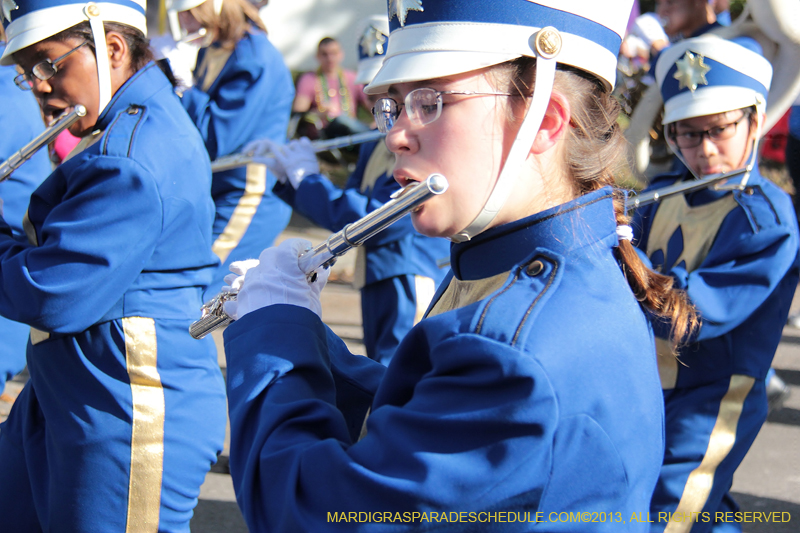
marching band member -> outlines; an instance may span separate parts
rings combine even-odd
[[[193,86],[182,94],[181,102],[200,131],[212,160],[240,151],[250,141],[267,138],[280,143],[285,143],[294,91],[291,75],[280,53],[267,38],[266,30],[256,8],[246,0],[170,0],[167,9],[177,13],[182,27],[191,34],[205,27],[207,39],[198,53],[195,69]],[[276,180],[264,165],[254,163],[244,167],[213,173],[212,194],[216,207],[213,250],[222,263],[216,272],[205,300],[215,295],[233,261],[256,257],[263,247],[270,245],[289,222],[292,209],[270,192]]]
[[[13,82],[18,72],[12,67],[0,65],[0,97],[3,103],[0,107],[0,126],[6,132],[14,131],[13,135],[8,134],[0,135],[0,162],[4,161],[37,136],[44,130],[41,114],[35,100],[31,95],[21,92]],[[51,171],[51,167],[46,150],[40,150],[15,171],[0,186],[0,196],[3,200],[0,212],[15,235],[23,235],[22,221],[32,192]],[[4,392],[6,382],[23,370],[25,366],[25,354],[28,337],[29,327],[9,320],[0,316],[0,334],[3,340],[0,344],[0,401],[12,403],[14,397]],[[5,34],[0,25],[0,55],[5,47]]]
[[[765,379],[782,334],[799,275],[797,223],[790,196],[759,174],[755,161],[773,69],[765,58],[737,44],[712,35],[679,42],[663,53],[656,66],[656,75],[664,101],[664,123],[668,141],[689,170],[655,177],[650,190],[709,175],[745,169],[743,176],[729,179],[724,185],[668,197],[636,211],[634,222],[635,242],[656,270],[672,277],[677,287],[684,289],[697,309],[703,326],[676,355],[664,342],[667,324],[655,322],[660,371],[666,411],[666,450],[661,474],[651,505],[651,518],[659,512],[711,512],[711,521],[694,523],[691,532],[716,531],[712,513],[739,510],[729,492],[734,474],[767,416]],[[653,525],[652,531],[670,530],[665,520]]]
[[[369,240],[357,250],[355,287],[360,289],[365,348],[369,357],[387,365],[403,337],[420,320],[444,275],[444,270],[437,266],[437,260],[449,257],[449,242],[445,239],[425,237],[414,230],[410,218],[406,217]],[[395,158],[382,140],[362,145],[355,170],[342,190],[320,174],[316,156],[309,143],[295,140],[284,148],[272,143],[269,148],[278,158],[273,170],[279,177],[275,192],[296,210],[319,225],[335,232],[382,206],[400,187],[392,175]],[[383,15],[369,18],[359,41],[359,66],[355,82],[361,85],[369,83],[380,67],[385,56],[389,30],[387,17]]]
[[[81,103],[88,112],[69,129],[83,140],[70,156],[33,192],[24,225],[28,242],[14,239],[6,223],[0,223],[0,314],[32,326],[27,358],[30,377],[0,431],[0,514],[6,531],[186,531],[205,475],[223,446],[226,419],[224,387],[212,340],[198,343],[187,332],[217,262],[211,251],[212,201],[209,194],[211,173],[202,139],[182,108],[168,80],[154,62],[145,35],[145,2],[124,0],[78,3],[68,0],[41,0],[14,4],[7,29],[9,41],[0,62],[19,65],[18,83],[31,89],[48,121]]]
[[[536,513],[614,510],[628,531],[645,531],[647,524],[630,524],[631,513],[647,508],[663,457],[663,412],[652,333],[643,308],[672,320],[680,339],[695,323],[690,305],[671,288],[671,280],[645,268],[630,242],[623,194],[613,189],[613,170],[625,153],[617,119],[619,105],[611,95],[619,47],[632,0],[595,3],[569,0],[510,2],[423,1],[389,4],[390,37],[386,60],[366,92],[381,95],[374,108],[377,126],[388,133],[386,145],[396,156],[395,179],[403,186],[439,172],[449,179],[449,189],[412,213],[413,226],[424,235],[451,238],[451,271],[437,292],[427,316],[406,335],[387,369],[364,357],[352,356],[320,319],[319,292],[327,274],[310,283],[298,266],[298,254],[308,243],[292,239],[261,253],[259,264],[231,283],[241,291],[225,308],[237,318],[225,331],[231,428],[231,471],[238,500],[251,531],[320,531],[337,512],[390,512],[397,529],[419,530],[421,512],[481,512],[518,511],[523,523],[503,524],[503,530],[568,531],[574,523],[533,523]],[[346,530],[373,531],[387,526],[375,522],[336,525]],[[370,412],[359,437],[360,419],[351,419],[356,402]],[[619,523],[593,524],[593,531],[620,531]]]

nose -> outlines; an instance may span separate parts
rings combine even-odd
[[[419,148],[419,141],[417,137],[413,132],[413,128],[410,128],[411,122],[404,108],[395,121],[393,126],[387,134],[385,141],[388,149],[395,154],[406,154],[415,153]]]
[[[718,154],[718,148],[717,146],[707,133],[703,135],[699,148],[706,157]]]
[[[49,80],[41,80],[35,76],[31,76],[32,80],[31,90],[37,98],[44,94],[48,94],[52,92],[52,87],[49,82]]]

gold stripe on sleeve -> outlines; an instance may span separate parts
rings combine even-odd
[[[713,485],[715,471],[731,450],[735,442],[738,423],[743,407],[744,402],[753,386],[755,381],[753,377],[741,375],[733,375],[727,392],[721,402],[718,416],[710,437],[708,447],[700,465],[690,473],[678,506],[675,512],[680,516],[689,516],[688,513],[701,512],[707,500]],[[683,521],[670,521],[663,532],[667,533],[689,533],[694,522],[690,520]]]
[[[233,212],[231,217],[223,231],[214,243],[212,249],[223,264],[225,262],[232,250],[236,248],[246,232],[261,202],[266,190],[266,180],[267,172],[265,164],[247,164],[245,190]],[[265,247],[272,243],[263,243]]]
[[[153,318],[129,317],[122,320],[125,343],[127,369],[131,385],[132,399],[132,421],[131,458],[126,533],[142,533],[157,532],[159,523],[164,449],[164,433],[165,403],[163,387],[157,368],[157,346],[155,324]]]

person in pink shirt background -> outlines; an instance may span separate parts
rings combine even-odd
[[[344,54],[338,41],[330,37],[325,37],[318,44],[317,60],[319,64],[318,70],[302,74],[298,79],[295,98],[292,109],[293,113],[303,114],[303,121],[311,125],[302,124],[298,129],[298,134],[314,138],[330,138],[368,131],[370,126],[359,121],[357,117],[359,106],[371,113],[371,108],[363,91],[363,86],[355,83],[355,72],[341,67]]]

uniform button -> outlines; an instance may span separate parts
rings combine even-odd
[[[139,109],[135,107],[132,107],[127,110],[127,113],[131,115],[135,115],[138,114],[139,110]]]
[[[529,264],[526,269],[527,273],[531,276],[536,276],[541,273],[544,267],[543,263],[541,261],[537,260]]]

